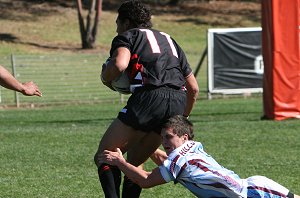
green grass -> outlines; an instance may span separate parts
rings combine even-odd
[[[93,162],[93,155],[97,148],[100,138],[122,105],[118,104],[106,104],[104,105],[89,105],[53,107],[37,109],[4,109],[0,111],[0,170],[0,197],[103,197],[96,173],[96,168]],[[300,124],[299,120],[273,121],[260,121],[262,114],[261,97],[255,97],[246,99],[229,99],[199,100],[190,119],[194,123],[195,131],[195,139],[202,142],[209,153],[224,166],[233,170],[243,178],[255,175],[264,175],[271,178],[299,194],[299,183],[300,167],[299,163],[300,136],[299,132]],[[159,197],[174,196],[174,192],[181,197],[194,197],[182,186],[171,183],[150,189],[143,190],[142,197]],[[145,166],[148,171],[156,166],[149,160]]]

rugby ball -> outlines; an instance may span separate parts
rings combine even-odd
[[[112,88],[113,86],[114,90],[122,94],[128,94],[132,93],[130,91],[130,84],[129,75],[128,77],[127,72],[122,72],[120,76],[111,82]]]

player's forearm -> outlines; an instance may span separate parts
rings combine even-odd
[[[23,87],[22,83],[21,83],[12,76],[5,68],[0,65],[0,82],[1,86],[5,87],[6,88],[20,92],[22,92],[24,91],[24,87]]]
[[[191,112],[196,101],[196,94],[192,95],[193,94],[188,94],[187,97],[187,101],[184,113],[183,115],[187,117],[189,116]]]
[[[196,80],[196,79],[193,74],[187,78],[187,101],[184,113],[184,116],[189,116],[197,99],[199,93],[199,89],[198,84]]]
[[[158,166],[162,165],[165,160],[166,160],[168,156],[167,156],[166,152],[163,151],[159,149],[158,149],[150,156],[152,161],[156,163]]]
[[[124,160],[125,161],[119,161],[117,165],[122,172],[130,179],[134,182],[138,184],[141,188],[146,188],[153,187],[148,184],[152,183],[147,181],[147,180],[150,173],[145,171],[144,170],[134,166]]]
[[[109,82],[115,79],[119,76],[120,76],[121,72],[125,71],[125,70],[128,66],[130,59],[130,52],[127,48],[123,47],[118,47],[114,52],[112,56],[106,64],[106,66],[104,70],[102,70],[102,77],[105,81]]]

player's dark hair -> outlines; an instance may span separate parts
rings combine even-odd
[[[188,135],[188,139],[191,140],[194,138],[193,128],[193,124],[185,117],[181,115],[177,115],[168,119],[166,123],[164,124],[162,128],[164,129],[168,129],[169,128],[173,129],[173,133],[179,136],[180,137],[186,134]]]
[[[118,19],[122,21],[126,20],[127,18],[130,22],[133,28],[150,28],[152,27],[151,18],[151,13],[149,9],[143,4],[139,1],[135,0],[131,0],[123,3],[122,4],[118,10]]]

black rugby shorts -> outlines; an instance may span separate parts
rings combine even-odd
[[[143,88],[139,89],[132,94],[128,100],[127,105],[119,112],[118,117],[123,123],[136,129],[146,132],[154,131],[160,134],[161,127],[164,122],[170,117],[176,115],[183,115],[186,103],[186,92],[182,90],[178,90],[166,87],[161,87],[159,88],[151,89],[147,89]]]

